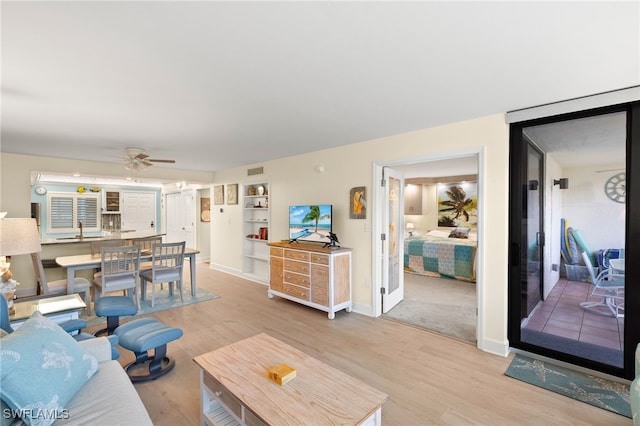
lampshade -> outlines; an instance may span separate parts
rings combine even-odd
[[[410,222],[406,224],[406,229],[411,231],[412,230],[416,229],[415,228],[413,223]]]
[[[5,256],[36,253],[41,251],[40,238],[36,222],[36,220],[31,218],[5,218],[0,221],[0,255]]]

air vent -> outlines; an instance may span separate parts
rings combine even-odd
[[[262,167],[258,167],[256,168],[248,169],[247,172],[247,176],[252,176],[262,174],[264,173],[264,168]]]

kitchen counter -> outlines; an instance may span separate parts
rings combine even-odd
[[[88,235],[81,239],[72,237],[46,238],[41,240],[41,245],[52,245],[76,243],[89,243],[93,241],[101,241],[119,239],[126,239],[128,240],[145,238],[166,235],[163,233],[159,233],[151,231],[142,232],[132,231],[112,231],[114,232],[103,231],[103,235]]]

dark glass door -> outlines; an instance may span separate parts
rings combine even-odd
[[[524,266],[522,270],[522,294],[521,319],[527,318],[542,300],[543,276],[543,250],[545,238],[543,222],[543,213],[544,167],[543,154],[530,141],[526,140],[527,144],[526,157],[526,190],[523,195],[523,200],[526,205],[522,208],[523,215],[522,219],[523,229],[522,240],[527,242],[522,247],[520,255],[521,259],[520,263]]]
[[[633,175],[634,166],[640,168],[640,102],[512,124],[510,129],[509,310],[509,339],[511,347],[617,376],[630,378],[634,376],[633,354],[640,339],[640,330],[624,326],[640,319],[635,307],[640,303],[640,289],[630,285],[640,270],[632,261],[640,249],[638,238],[632,239],[640,230],[640,199],[634,196],[633,188],[640,175]],[[623,269],[615,272],[622,283],[615,293],[604,294],[597,292],[598,276],[614,276],[610,258],[617,258]]]

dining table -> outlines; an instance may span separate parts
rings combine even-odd
[[[68,286],[75,279],[76,271],[80,270],[95,269],[101,267],[101,255],[98,253],[94,254],[89,253],[83,254],[56,257],[55,262],[61,267],[66,269]],[[184,258],[189,260],[190,268],[191,295],[196,297],[196,255],[201,251],[191,248],[185,248]],[[149,261],[152,257],[151,252],[141,252],[140,261]]]

